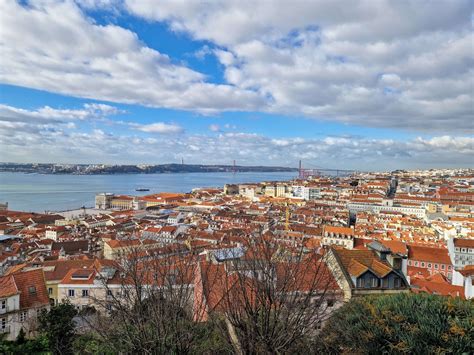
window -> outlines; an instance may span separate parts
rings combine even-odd
[[[70,297],[74,297],[75,295],[75,290],[73,289],[69,289],[68,292],[68,296]]]
[[[358,280],[357,278],[357,287],[363,287],[363,281],[360,277]]]
[[[382,282],[384,288],[388,288],[389,286],[389,280],[388,278],[384,278]]]
[[[6,308],[7,302],[6,300],[2,300],[0,304],[0,309],[5,310]]]
[[[441,269],[444,270],[445,269],[445,265],[441,265]]]
[[[36,294],[36,287],[34,286],[29,286],[29,287],[28,289],[30,294]]]
[[[334,299],[327,299],[327,307],[333,307],[335,302]]]
[[[371,286],[371,278],[367,278],[366,280],[365,278],[365,288],[370,288]]]
[[[425,263],[423,262],[421,262],[421,267],[425,267]]]
[[[428,263],[427,267],[430,268],[432,268],[432,264],[430,263]]]
[[[452,268],[449,264],[448,269],[448,270],[452,270],[450,269]]]
[[[0,321],[0,329],[5,329],[6,327],[6,323],[7,319],[5,318],[1,318]]]
[[[395,277],[394,282],[394,284],[395,288],[399,288],[401,285],[401,281],[399,277]]]
[[[437,269],[438,269],[438,264],[434,264],[434,268]]]
[[[50,296],[53,292],[53,289],[52,288],[48,288],[48,293]]]
[[[107,292],[107,296],[112,296],[113,295],[112,290],[108,289]]]
[[[19,318],[20,322],[25,322],[27,317],[27,313],[28,312],[24,311],[20,313],[20,317]]]
[[[411,261],[408,261],[408,265],[411,266]]]
[[[378,287],[378,279],[376,278],[372,278],[372,287]]]
[[[89,296],[89,292],[88,291],[90,290],[85,289],[83,290],[82,291],[82,297],[88,297]]]
[[[417,268],[418,265],[418,261],[415,261],[414,264]]]

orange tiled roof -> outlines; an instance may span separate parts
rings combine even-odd
[[[420,292],[424,292],[446,296],[458,296],[464,299],[464,289],[462,286],[458,286],[452,285],[448,282],[440,275],[442,277],[437,277],[435,273],[435,275],[425,278],[415,276],[411,278],[411,286],[413,291],[417,293]]]
[[[413,260],[429,262],[435,263],[446,264],[450,265],[451,263],[450,257],[449,257],[447,249],[442,248],[419,246],[411,245],[408,246],[409,252],[408,258]]]
[[[474,248],[474,239],[464,239],[456,238],[455,237],[454,242],[455,247],[472,248]]]
[[[332,233],[337,234],[349,235],[353,235],[354,234],[354,230],[352,228],[346,227],[341,227],[329,225],[325,225],[324,228],[324,232]]]
[[[25,271],[12,274],[15,280],[15,282],[20,292],[20,308],[28,308],[45,306],[49,304],[49,298],[46,286],[44,274],[42,269],[35,269],[33,270]]]
[[[339,249],[333,248],[333,250],[337,255],[341,261],[342,265],[351,275],[355,276],[359,276],[366,271],[369,270],[371,271],[379,277],[384,277],[389,273],[394,270],[388,263],[389,262],[379,260],[375,253],[371,250],[355,250]]]
[[[0,277],[0,297],[8,297],[16,294],[20,292],[19,291],[15,283],[15,281],[12,275],[10,275],[6,276]]]

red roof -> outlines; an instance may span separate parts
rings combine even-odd
[[[464,299],[464,290],[462,286],[451,285],[442,275],[438,274],[433,275],[425,278],[415,276],[411,278],[411,284],[413,292],[424,292],[446,296],[458,296]]]
[[[474,248],[474,239],[462,239],[456,238],[455,237],[454,242],[455,247],[472,248]]]
[[[28,271],[19,272],[12,274],[16,285],[20,293],[20,309],[36,307],[41,307],[49,305],[49,298],[46,286],[43,270],[41,269],[36,269]]]
[[[409,253],[408,258],[412,260],[422,261],[443,264],[451,265],[451,261],[447,249],[441,248],[429,247],[409,245]]]
[[[0,297],[8,297],[17,294],[19,291],[15,283],[14,279],[12,275],[7,275],[9,276],[0,277]]]

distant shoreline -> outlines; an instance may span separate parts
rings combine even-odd
[[[298,172],[297,168],[267,166],[250,166],[216,165],[167,164],[153,165],[121,165],[83,164],[27,164],[5,163],[0,163],[0,172],[54,175],[120,175],[143,174],[161,174],[184,173],[223,173],[268,172]]]

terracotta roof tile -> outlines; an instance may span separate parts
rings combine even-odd
[[[7,275],[9,276],[0,277],[0,297],[8,297],[17,294],[19,291],[15,283],[15,281],[12,275]]]
[[[410,245],[408,247],[409,251],[408,258],[412,260],[422,261],[436,263],[445,264],[450,265],[451,263],[450,257],[449,257],[447,249],[441,248],[430,247]]]
[[[31,270],[12,274],[15,280],[15,282],[20,292],[20,308],[42,307],[49,304],[49,298],[46,286],[44,274],[42,269]]]
[[[362,267],[366,267],[366,269],[370,270],[378,276],[383,277],[389,273],[394,270],[386,261],[380,261],[375,253],[371,250],[355,250],[339,249],[333,248],[334,252],[338,255],[344,267],[350,274],[354,276],[358,276],[364,272]]]

